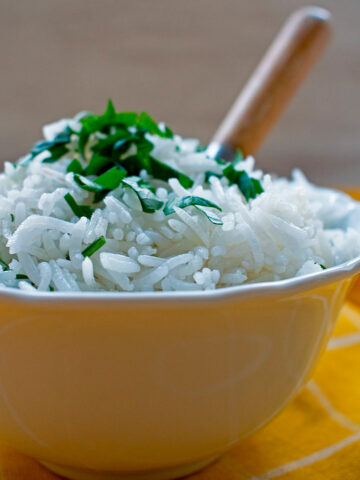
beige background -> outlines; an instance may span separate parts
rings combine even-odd
[[[14,159],[29,149],[32,143],[39,138],[42,124],[84,109],[99,112],[103,110],[107,97],[111,96],[119,109],[148,110],[156,119],[165,121],[180,134],[199,137],[204,143],[208,140],[286,16],[294,9],[305,4],[297,0],[0,0],[0,160]],[[323,183],[360,183],[360,27],[360,0],[318,0],[319,5],[326,6],[334,13],[336,33],[333,43],[258,155],[259,164],[266,169],[287,173],[297,164],[314,180]]]

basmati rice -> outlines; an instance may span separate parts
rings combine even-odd
[[[360,234],[352,228],[341,229],[337,222],[342,215],[327,208],[327,196],[311,185],[300,172],[296,172],[291,180],[274,178],[255,168],[254,159],[248,156],[240,167],[254,178],[261,181],[265,191],[253,199],[247,200],[236,185],[230,185],[226,178],[210,177],[209,183],[205,182],[205,171],[220,172],[216,161],[198,148],[198,141],[177,136],[170,139],[148,134],[148,139],[154,144],[153,157],[189,176],[195,182],[191,188],[184,188],[176,178],[169,179],[169,183],[150,179],[145,170],[140,175],[155,186],[158,200],[166,201],[171,191],[182,197],[191,195],[201,197],[219,206],[222,212],[209,207],[174,207],[174,213],[167,215],[161,210],[151,213],[144,212],[135,193],[121,185],[106,196],[89,218],[75,216],[63,197],[69,192],[79,205],[89,205],[92,194],[80,188],[66,169],[76,154],[75,148],[55,163],[43,163],[44,154],[40,154],[29,163],[5,164],[4,172],[0,176],[0,256],[3,262],[0,268],[0,285],[30,291],[126,291],[205,290],[253,282],[277,280],[320,272],[324,266],[328,268],[360,254]],[[45,139],[50,140],[69,124],[75,132],[80,128],[79,116],[43,127]],[[101,235],[107,243],[89,257],[84,257],[82,252]],[[204,213],[217,218],[222,224],[212,223]]]

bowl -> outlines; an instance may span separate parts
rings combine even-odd
[[[36,459],[51,470],[72,479],[168,479],[180,477],[204,467],[239,441],[271,420],[290,400],[306,382],[330,336],[352,280],[360,270],[360,257],[312,275],[265,283],[251,284],[203,292],[75,293],[31,293],[10,289],[0,290],[0,441]],[[353,200],[339,222],[343,224],[360,225],[360,208]]]

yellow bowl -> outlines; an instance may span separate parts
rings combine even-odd
[[[131,293],[32,294],[9,289],[0,291],[1,318],[0,323],[0,441],[38,460],[55,472],[74,479],[162,479],[175,478],[194,471],[209,463],[241,439],[266,423],[283,408],[308,378],[331,333],[352,277],[360,271],[360,260],[356,259],[314,275],[275,282],[227,288],[209,292]]]

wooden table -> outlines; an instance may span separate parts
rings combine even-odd
[[[119,109],[148,110],[157,120],[164,120],[176,131],[186,136],[198,136],[203,142],[207,141],[290,10],[303,5],[301,0],[151,0],[2,0],[0,7],[0,106],[0,160],[12,160],[28,150],[32,143],[39,138],[42,124],[84,109],[101,111],[110,95]],[[360,75],[359,34],[360,0],[319,0],[318,4],[329,8],[335,15],[336,36],[330,48],[259,154],[259,164],[263,167],[287,175],[294,166],[301,166],[314,181],[322,183],[360,183],[360,97],[359,93]]]

